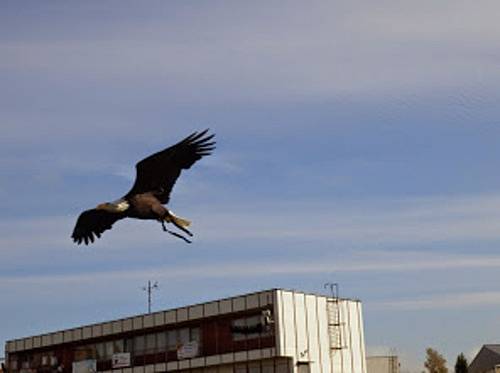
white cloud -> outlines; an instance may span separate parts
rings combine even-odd
[[[400,200],[384,200],[349,206],[340,203],[322,204],[305,201],[285,204],[273,202],[215,206],[211,204],[179,207],[172,206],[175,212],[193,221],[193,230],[196,234],[196,240],[207,245],[246,241],[260,245],[264,242],[281,243],[307,241],[312,243],[333,242],[345,245],[370,248],[375,246],[401,244],[423,245],[437,242],[458,243],[495,241],[500,239],[500,197],[496,195],[481,195],[435,198],[423,198]],[[0,225],[5,233],[0,238],[0,245],[7,251],[15,249],[36,250],[41,244],[50,247],[70,244],[67,238],[72,229],[76,216],[30,219],[0,221]],[[97,245],[112,248],[130,248],[140,246],[146,239],[153,248],[166,240],[157,223],[127,220],[116,224],[112,231],[106,232]]]
[[[350,207],[335,203],[319,205],[315,202],[290,203],[286,205],[260,204],[256,202],[251,206],[238,206],[226,211],[221,210],[206,212],[197,211],[195,221],[200,222],[200,233],[205,239],[212,240],[257,239],[306,239],[316,241],[334,240],[338,242],[348,242],[360,244],[379,243],[417,243],[496,240],[500,238],[500,198],[494,194],[485,196],[429,198],[399,200],[384,200],[377,203],[367,202],[365,206]],[[210,219],[203,218],[210,215]]]
[[[201,263],[193,263],[180,266],[159,266],[143,268],[132,270],[108,270],[104,272],[99,271],[43,275],[2,276],[2,285],[7,286],[24,284],[37,285],[46,284],[93,283],[97,284],[106,282],[139,280],[150,277],[167,282],[174,279],[209,279],[232,278],[253,278],[261,276],[273,276],[342,273],[381,272],[435,271],[440,270],[475,269],[500,268],[500,256],[449,255],[441,254],[417,253],[413,252],[405,253],[365,251],[358,253],[358,257],[345,260],[331,260],[325,257],[320,261],[306,261],[302,260],[284,262],[280,259],[277,263],[268,259],[260,261],[217,261],[209,264]],[[406,305],[406,301],[402,301],[401,305]]]
[[[395,310],[424,310],[447,309],[453,309],[469,307],[474,307],[495,306],[500,305],[500,292],[496,291],[486,291],[482,292],[475,292],[459,293],[434,295],[422,298],[412,299],[397,300],[375,303],[372,305],[378,308]]]
[[[67,74],[101,80],[126,80],[138,83],[147,79],[163,80],[176,89],[173,100],[198,99],[223,103],[230,101],[246,101],[293,100],[298,97],[329,97],[347,93],[376,95],[384,92],[413,90],[431,92],[438,88],[477,83],[479,76],[483,82],[498,81],[494,52],[497,48],[500,29],[494,15],[498,10],[498,3],[488,2],[479,7],[471,3],[445,1],[438,5],[434,2],[402,3],[385,2],[371,6],[352,4],[348,6],[333,2],[297,3],[286,8],[266,3],[267,17],[262,14],[262,4],[246,8],[245,15],[235,13],[232,17],[216,7],[207,8],[203,18],[196,17],[198,13],[184,15],[186,19],[174,22],[152,20],[150,24],[123,30],[120,40],[113,36],[92,40],[20,41],[0,44],[0,52],[3,57],[0,66],[10,69],[33,70],[51,74]],[[202,23],[193,29],[189,25],[193,18]],[[230,9],[241,12],[241,6],[225,5]],[[111,28],[124,25],[107,25],[104,34]],[[174,38],[183,29],[182,40]]]

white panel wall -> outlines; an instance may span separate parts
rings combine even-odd
[[[294,293],[283,291],[281,295],[283,304],[282,317],[282,324],[284,336],[283,343],[283,347],[282,351],[284,356],[291,356],[296,357],[297,353],[296,344],[296,334],[295,320]]]
[[[321,357],[321,353],[319,343],[319,329],[317,319],[317,306],[316,297],[313,295],[305,295],[305,307],[306,325],[308,344],[308,350],[307,357],[312,361],[319,365],[319,372],[324,373],[329,373],[324,371],[322,362]]]
[[[345,371],[350,372],[354,372],[354,361],[351,347],[352,345],[352,329],[350,326],[351,321],[350,308],[348,302],[341,302],[341,308],[342,312],[341,321],[343,324],[342,332],[343,346],[342,352],[344,363],[344,367]]]
[[[340,319],[341,323],[340,327],[341,335],[342,349],[338,350],[332,350],[332,365],[333,373],[348,373],[355,372],[366,373],[366,365],[364,339],[362,313],[361,303],[357,301],[341,300],[339,304],[340,308]]]
[[[358,353],[353,353],[353,358],[354,370],[361,372],[366,372],[366,360],[364,344],[364,333],[363,328],[362,317],[361,302],[349,302],[350,315],[351,335],[351,342],[352,340],[351,350]]]
[[[300,293],[295,294],[291,293],[293,294],[294,308],[295,329],[296,345],[296,351],[297,361],[310,361],[309,354],[309,338],[308,334],[306,318],[305,295]]]
[[[316,296],[317,308],[317,318],[319,341],[319,346],[321,357],[321,365],[324,373],[335,372],[332,367],[330,355],[331,353],[328,329],[327,299],[326,297],[320,297]]]
[[[366,367],[361,304],[360,301],[342,300],[338,303],[340,314],[340,330],[342,342],[342,349],[332,349],[330,345],[328,309],[328,297],[283,290],[276,290],[275,312],[277,348],[279,356],[288,356],[294,359],[294,373],[298,372],[297,363],[309,363],[310,373],[366,373]]]

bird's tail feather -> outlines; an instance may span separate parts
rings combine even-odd
[[[191,225],[191,221],[188,220],[175,215],[170,211],[170,217],[168,217],[176,223],[176,224],[185,228],[190,226]],[[165,219],[168,221],[168,218]]]

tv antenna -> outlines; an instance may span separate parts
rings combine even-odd
[[[142,287],[142,290],[147,291],[148,295],[148,313],[151,313],[151,309],[152,299],[151,295],[153,290],[158,289],[158,283],[156,280],[153,284],[149,279],[147,287],[146,286]]]

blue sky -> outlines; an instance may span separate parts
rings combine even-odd
[[[500,253],[500,122],[500,34],[498,1],[343,2],[335,1],[181,1],[2,2],[0,6],[0,254],[0,341],[145,312],[147,299],[141,288],[148,280],[157,280],[161,287],[154,295],[154,309],[168,308],[276,286],[322,293],[324,282],[340,282],[342,295],[363,300],[368,353],[387,353],[395,347],[407,372],[420,372],[426,347],[433,346],[444,353],[452,365],[460,351],[471,357],[483,343],[497,343],[500,324]],[[212,157],[204,159],[177,182],[170,208],[194,221],[195,243],[191,246],[162,233],[160,225],[149,222],[120,222],[92,247],[74,247],[69,237],[79,211],[125,194],[133,180],[135,162],[196,130],[208,127],[217,134],[218,148]]]

